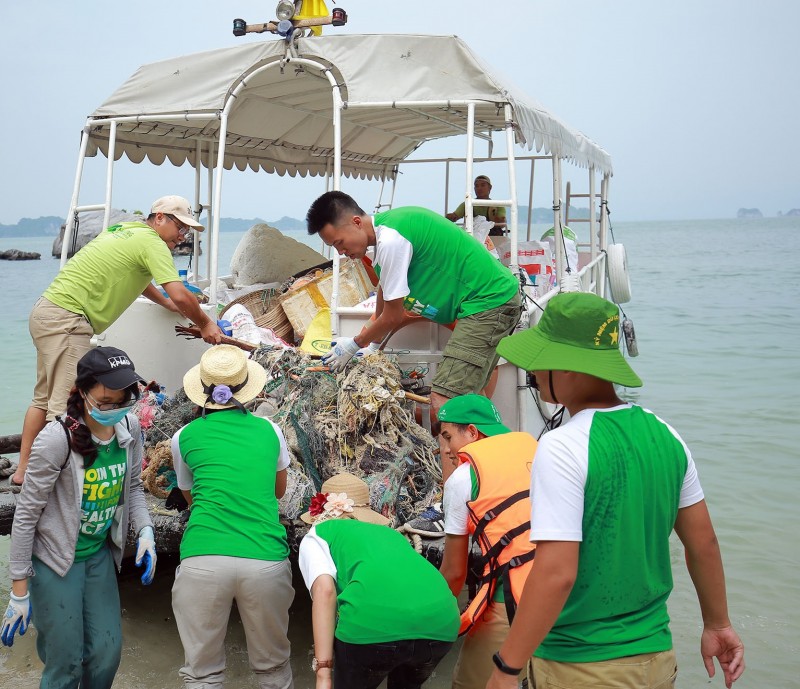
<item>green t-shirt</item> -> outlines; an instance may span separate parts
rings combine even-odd
[[[49,301],[71,312],[85,316],[96,334],[104,332],[133,302],[154,278],[158,284],[180,281],[168,246],[152,228],[141,222],[130,222],[111,226],[77,252],[58,274],[43,295]]]
[[[81,500],[81,516],[80,529],[77,542],[75,561],[80,562],[89,558],[102,548],[114,518],[124,486],[124,482],[127,469],[127,454],[114,437],[109,444],[96,444],[98,455],[92,466],[85,470],[84,475],[83,494]]]
[[[502,223],[506,222],[505,206],[492,206],[487,204],[486,201],[476,199],[473,204],[473,217],[484,216],[488,220],[497,223]],[[465,218],[465,202],[463,202],[455,209],[454,213],[457,218]]]
[[[181,457],[193,475],[191,515],[180,545],[181,559],[202,555],[219,555],[280,562],[289,555],[285,528],[279,523],[279,511],[275,488],[280,442],[271,423],[250,413],[242,414],[237,408],[213,413],[193,421],[181,430],[178,440]]]
[[[414,550],[403,536],[390,528],[347,519],[326,521],[315,526],[317,535],[327,543],[337,571],[338,619],[335,636],[346,643],[363,644],[415,639],[454,641],[458,633],[460,618],[457,602],[444,579],[434,566]]]
[[[402,207],[374,215],[374,225],[392,228],[413,246],[413,255],[408,266],[407,279],[410,293],[404,300],[404,309],[439,323],[447,324],[455,320],[501,306],[509,301],[519,290],[518,279],[484,248],[483,244],[442,216],[427,209],[416,207]],[[380,258],[380,241],[376,251],[375,271],[381,276]]]

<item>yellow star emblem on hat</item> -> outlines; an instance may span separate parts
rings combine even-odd
[[[611,331],[610,334],[612,344],[617,345],[618,343],[618,329],[614,329],[616,330]]]

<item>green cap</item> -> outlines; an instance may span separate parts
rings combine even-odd
[[[618,306],[592,293],[569,292],[556,295],[548,303],[537,325],[529,329],[502,339],[497,348],[497,353],[518,367],[527,371],[540,371],[555,370],[579,372],[628,387],[640,387],[643,383],[626,361],[620,350],[619,335],[619,311]]]
[[[467,394],[450,399],[439,408],[438,417],[439,422],[473,425],[482,433],[488,437],[511,432],[502,422],[501,416],[495,406],[487,397],[476,394]]]

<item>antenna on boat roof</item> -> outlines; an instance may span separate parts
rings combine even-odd
[[[326,25],[343,26],[347,21],[347,12],[341,8],[334,8],[329,15],[324,0],[279,0],[276,9],[276,20],[258,24],[247,24],[244,19],[238,18],[233,20],[233,35],[242,37],[248,33],[261,33],[268,32],[282,36],[288,39],[298,30],[309,29],[313,35],[321,35],[321,27]]]

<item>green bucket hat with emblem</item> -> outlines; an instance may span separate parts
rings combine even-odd
[[[439,422],[462,424],[466,425],[473,424],[480,432],[489,437],[511,432],[509,428],[503,424],[500,414],[492,402],[487,397],[477,394],[468,394],[452,398],[442,405],[437,414]]]
[[[579,372],[628,387],[642,387],[642,381],[631,368],[621,353],[619,339],[620,327],[618,306],[596,295],[588,293],[571,292],[558,294],[549,301],[537,325],[529,329],[502,339],[497,348],[498,354],[525,371],[540,371],[555,370]]]

